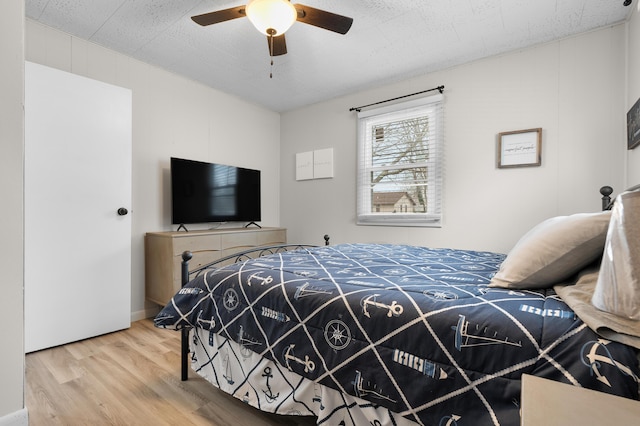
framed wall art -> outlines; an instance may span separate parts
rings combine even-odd
[[[640,144],[640,98],[636,102],[628,112],[627,115],[627,146],[628,150],[634,149],[636,147]]]
[[[542,132],[542,128],[533,128],[524,130],[512,131],[499,133],[498,137],[497,158],[497,164],[498,168],[526,167],[533,166],[541,166]]]

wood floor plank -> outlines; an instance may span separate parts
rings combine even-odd
[[[58,346],[42,352],[39,357],[41,363],[48,368],[49,372],[53,375],[58,383],[62,384],[80,377],[83,373],[75,358],[70,358],[69,355],[70,354],[65,346]]]
[[[91,363],[91,386],[95,388],[95,398],[101,400],[97,408],[106,414],[111,414],[115,409],[122,415],[126,414],[122,424],[119,420],[110,424],[146,425],[152,418],[154,425],[175,425],[180,424],[193,425],[184,414],[173,409],[167,409],[167,402],[145,382],[134,376],[126,369],[121,366],[118,360],[111,357],[106,352],[86,361]],[[122,389],[127,389],[127,397],[122,399]],[[111,374],[104,376],[100,374],[108,370]]]
[[[59,388],[59,384],[44,364],[42,364],[39,358],[35,356],[28,356],[26,360],[26,381],[31,386],[26,386],[25,393],[26,400],[30,402],[32,407],[37,407],[38,415],[46,424],[57,425],[63,424],[56,419],[56,415],[64,410],[57,405],[63,402],[64,397],[57,393],[52,395],[50,390]]]
[[[180,381],[180,333],[156,328],[149,319],[133,323],[130,329],[28,354],[26,358],[26,402],[31,426],[68,425],[128,425],[235,426],[249,425],[254,426],[315,426],[315,418],[280,416],[261,412],[222,392],[190,370],[188,382]]]
[[[207,401],[197,394],[191,391],[190,387],[183,387],[176,374],[171,374],[164,370],[153,361],[129,346],[112,345],[104,350],[107,354],[126,369],[127,374],[142,382],[160,398],[164,400],[165,404],[173,404],[179,409],[189,413],[197,410],[200,406],[205,405]]]

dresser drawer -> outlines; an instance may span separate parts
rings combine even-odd
[[[221,245],[225,253],[231,253],[253,247],[257,245],[257,233],[252,231],[250,232],[227,234],[221,235]]]
[[[196,234],[192,236],[183,236],[174,238],[173,246],[174,250],[173,251],[174,255],[180,255],[185,251],[197,252],[200,251],[218,251],[222,249],[221,236],[214,234]]]
[[[258,246],[272,245],[285,244],[286,242],[286,229],[277,229],[279,230],[274,230],[266,232],[256,234],[257,239],[256,244]]]

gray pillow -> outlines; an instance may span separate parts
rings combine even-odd
[[[596,213],[583,213],[566,216],[555,217],[544,221],[533,228],[522,237],[508,254],[489,286],[495,287],[525,289],[550,287],[574,275],[602,255],[607,231],[611,216],[610,210]]]

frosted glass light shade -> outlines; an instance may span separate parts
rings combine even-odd
[[[293,24],[296,20],[297,16],[297,12],[292,4],[287,0],[251,0],[247,5],[245,10],[248,18],[259,31],[266,35],[280,35],[285,33]],[[270,34],[268,30],[276,30]]]

